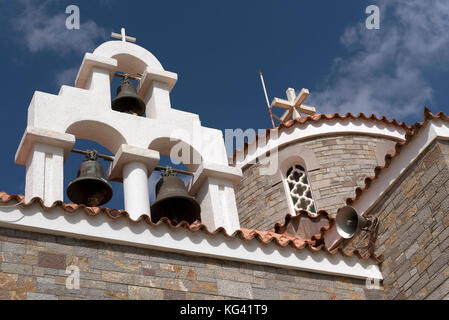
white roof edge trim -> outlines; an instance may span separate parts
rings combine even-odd
[[[272,150],[294,142],[320,136],[340,134],[356,134],[385,137],[400,141],[405,141],[406,130],[405,129],[383,123],[373,123],[373,121],[358,119],[347,119],[343,120],[335,119],[321,122],[314,122],[297,125],[281,130],[280,134],[276,139],[272,139],[272,133],[263,147],[255,148],[256,138],[248,146],[248,153],[243,159],[239,159],[243,153],[243,150],[236,150],[236,167],[242,168],[249,164],[253,163],[261,156]],[[266,136],[258,137],[263,141]],[[288,133],[286,131],[293,131]]]
[[[273,243],[263,245],[255,239],[248,242],[237,237],[229,238],[221,234],[212,236],[201,232],[191,232],[183,228],[172,230],[165,224],[150,228],[145,221],[135,223],[123,218],[116,220],[112,220],[103,213],[89,218],[85,213],[79,212],[71,214],[66,212],[60,207],[56,207],[44,212],[41,206],[37,203],[27,207],[0,207],[0,227],[10,228],[34,232],[65,236],[74,238],[105,242],[198,256],[202,256],[291,269],[362,279],[383,279],[378,265],[373,259],[363,260],[354,256],[346,257],[339,253],[331,255],[323,251],[312,252],[307,249],[299,250],[289,247],[281,248]]]
[[[445,121],[438,120],[429,120],[419,131],[406,146],[403,147],[399,155],[393,158],[389,166],[383,169],[377,178],[371,182],[370,187],[362,193],[359,199],[354,201],[352,205],[357,212],[362,215],[366,213],[375,207],[383,197],[396,183],[402,176],[415,162],[424,151],[437,139],[449,140],[449,126]]]

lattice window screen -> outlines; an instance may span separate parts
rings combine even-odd
[[[288,185],[291,198],[292,199],[295,212],[299,212],[301,210],[305,210],[316,214],[316,210],[315,208],[307,175],[306,171],[303,167],[299,165],[292,166],[287,172],[286,178]]]

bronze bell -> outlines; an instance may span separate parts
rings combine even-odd
[[[79,168],[77,178],[70,183],[67,190],[67,194],[69,198],[73,203],[85,205],[89,207],[97,207],[109,202],[112,197],[113,193],[111,186],[104,177],[103,167],[97,159],[97,151],[89,151]]]
[[[133,85],[129,80],[128,75],[125,75],[120,85],[117,89],[117,93],[116,97],[112,101],[112,110],[126,113],[135,114],[139,116],[144,115],[146,107],[144,102],[137,94],[136,88]]]
[[[171,221],[177,223],[184,221],[188,222],[190,224],[197,220],[201,220],[200,215],[201,209],[195,198],[189,195],[183,181],[170,170],[167,170],[158,182],[156,186],[156,199],[151,208],[151,218],[153,223],[157,223],[161,218],[166,217]]]

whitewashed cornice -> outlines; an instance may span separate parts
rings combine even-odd
[[[279,130],[272,130],[269,138],[265,142],[263,138],[259,138],[259,144],[257,147],[255,139],[248,144],[247,151],[241,150],[236,150],[236,161],[235,166],[239,168],[243,168],[249,164],[254,163],[257,158],[264,156],[267,152],[271,153],[286,145],[315,137],[321,137],[333,135],[348,134],[357,134],[389,138],[398,141],[404,141],[406,132],[404,128],[392,124],[390,125],[380,121],[374,121],[367,119],[358,119],[348,118],[346,119],[338,119],[318,121],[312,121],[301,124],[297,123],[290,127]]]
[[[0,227],[10,228],[82,239],[132,246],[199,256],[238,261],[260,265],[264,265],[342,276],[365,279],[382,279],[382,275],[374,259],[362,260],[354,255],[349,257],[338,253],[332,255],[323,251],[313,252],[307,249],[299,250],[289,246],[281,247],[273,243],[264,245],[256,240],[243,240],[237,237],[228,237],[222,234],[210,235],[204,232],[192,232],[184,228],[172,229],[164,224],[150,227],[145,221],[133,222],[124,217],[113,221],[105,214],[98,214],[94,216],[87,216],[80,210],[73,213],[68,213],[58,206],[44,211],[40,204],[36,203],[29,206],[0,207]]]

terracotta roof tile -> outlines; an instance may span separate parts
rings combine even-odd
[[[310,241],[316,245],[324,238],[324,233],[333,225],[335,218],[331,217],[326,211],[322,210],[315,214],[302,210],[295,216],[288,214],[285,217],[284,224],[276,223],[274,227],[276,233],[283,234],[287,234],[301,238]]]
[[[338,252],[345,256],[350,256],[354,255],[364,260],[371,258],[377,262],[381,262],[381,257],[375,256],[373,248],[365,248],[362,243],[358,243],[354,244],[354,241],[341,242],[339,246],[330,251],[325,245],[324,240],[325,233],[335,225],[335,218],[328,213],[327,211],[321,210],[316,215],[302,209],[297,216],[286,215],[284,224],[276,223],[275,226],[275,232],[285,235],[293,236],[295,235],[306,239],[304,240],[309,243],[310,247],[313,251],[323,250],[332,255]],[[307,218],[311,221],[300,226],[298,225],[302,219]],[[327,220],[327,224],[322,222]]]
[[[312,121],[314,122],[322,120],[332,120],[336,119],[343,120],[350,119],[357,120],[361,119],[362,120],[368,120],[376,122],[382,122],[388,125],[392,125],[403,128],[403,129],[408,130],[409,127],[403,122],[399,123],[396,119],[389,120],[384,116],[378,118],[373,114],[367,116],[363,113],[359,113],[358,115],[354,115],[351,113],[346,113],[345,115],[341,115],[337,113],[332,114],[317,114],[304,116],[288,121],[284,124],[280,124],[276,129],[288,128],[296,123],[300,123],[302,124],[306,122]]]
[[[409,144],[412,139],[416,136],[422,127],[430,120],[441,119],[439,120],[449,121],[449,117],[443,112],[440,112],[435,115],[431,113],[431,112],[428,108],[424,108],[424,122],[418,122],[411,126],[407,132],[405,137],[405,141],[396,143],[395,148],[395,152],[392,154],[387,154],[385,157],[385,166],[378,166],[374,169],[375,175],[370,177],[367,177],[364,181],[364,186],[356,188],[355,192],[355,196],[350,198],[346,199],[346,203],[351,206],[355,201],[359,199],[364,191],[368,189],[374,180],[378,178],[382,170],[389,167],[391,163],[392,159],[399,155],[401,151],[405,146]]]
[[[254,229],[241,228],[230,235],[226,233],[225,228],[219,228],[213,231],[209,231],[206,226],[198,221],[190,224],[184,221],[179,223],[175,223],[165,218],[161,219],[157,224],[153,223],[148,215],[143,215],[137,220],[132,220],[126,211],[106,208],[90,207],[74,204],[67,204],[61,201],[57,201],[50,207],[45,206],[43,200],[39,198],[32,199],[29,203],[25,203],[24,196],[20,195],[12,195],[4,192],[0,192],[0,203],[16,205],[24,207],[28,207],[34,204],[39,204],[44,210],[48,210],[52,208],[59,207],[68,213],[74,213],[75,211],[82,210],[89,216],[96,216],[100,214],[105,214],[114,221],[123,217],[129,220],[130,223],[136,223],[144,220],[150,227],[154,227],[163,224],[167,225],[170,229],[175,230],[183,227],[191,232],[203,232],[210,235],[222,234],[229,238],[237,237],[243,240],[248,241],[255,239],[263,244],[268,244],[272,242],[281,247],[285,247],[290,246],[298,250],[306,248],[314,252],[322,250],[331,254],[335,254],[339,251],[346,256],[351,256],[355,254],[360,258],[367,259],[371,256],[364,256],[357,250],[353,250],[346,252],[341,248],[331,251],[327,250],[322,241],[317,242],[317,240],[322,238],[327,228],[322,228],[321,234],[314,235],[311,239],[305,239],[284,233],[282,234],[271,231],[262,231]],[[320,211],[317,216],[323,215],[330,219],[330,215],[325,211]],[[306,210],[302,212],[312,219],[317,218]],[[286,223],[293,217],[286,217]]]
[[[284,124],[282,123],[274,129],[266,129],[265,135],[267,140],[270,136],[270,132],[273,130],[279,131],[286,128],[289,128],[298,123],[303,124],[309,122],[329,121],[337,119],[342,120],[350,119],[357,120],[367,120],[375,122],[381,122],[388,125],[392,125],[404,129],[407,133],[410,129],[409,125],[408,127],[405,122],[399,122],[395,119],[389,120],[384,116],[378,118],[373,114],[367,117],[364,113],[360,113],[356,116],[351,113],[347,113],[346,115],[341,115],[337,113],[332,114],[317,114],[304,116],[293,119],[288,121]],[[237,152],[241,152],[243,150],[236,149],[233,154],[232,161],[235,164]],[[246,155],[248,148],[248,142],[244,142],[243,153]],[[256,135],[256,144],[261,136]]]

